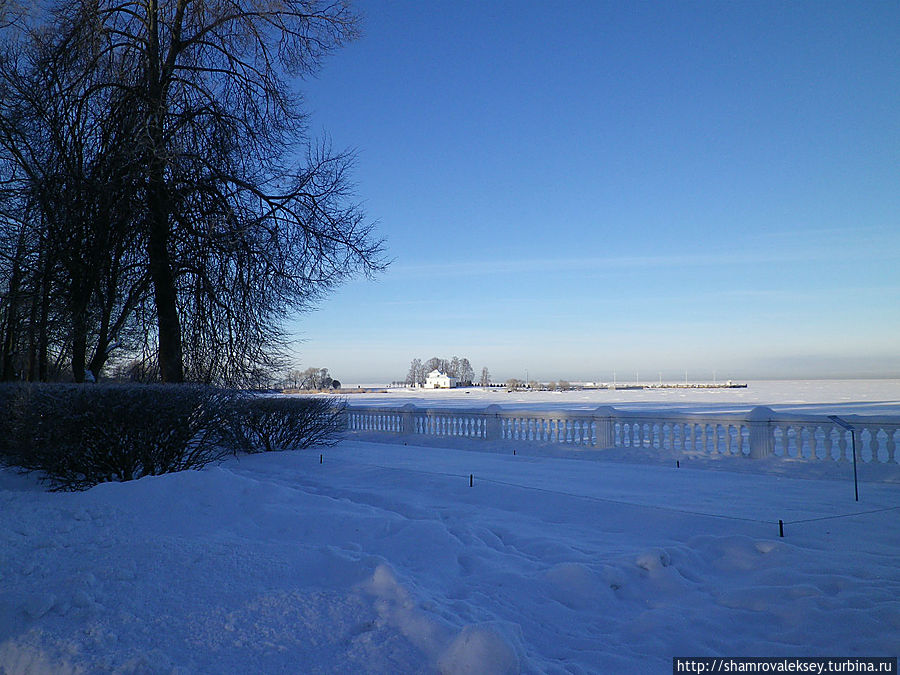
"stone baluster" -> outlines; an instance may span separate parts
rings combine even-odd
[[[775,447],[773,431],[770,421],[774,418],[774,411],[764,406],[758,406],[752,409],[747,419],[749,431],[750,458],[766,458],[774,453]]]
[[[601,449],[612,448],[616,446],[615,422],[615,410],[607,406],[599,407],[594,410],[594,415],[596,426],[596,446]]]

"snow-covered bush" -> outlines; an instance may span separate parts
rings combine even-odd
[[[7,464],[42,473],[54,489],[69,490],[85,489],[101,482],[130,480],[145,476],[199,468],[231,452],[222,431],[231,427],[229,419],[242,395],[236,392],[195,385],[56,385],[41,384],[6,389],[1,397],[7,413],[5,423],[9,432],[0,458]]]
[[[338,442],[337,434],[344,429],[346,403],[335,397],[292,397],[259,397],[241,401],[241,411],[232,418],[237,424],[233,435],[239,439],[241,449],[250,452],[305,449],[314,446],[330,446]]]

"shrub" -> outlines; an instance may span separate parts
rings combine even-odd
[[[18,383],[0,383],[0,464],[5,463],[5,459],[12,451],[14,446],[12,418],[14,409],[29,386]]]
[[[56,385],[41,384],[4,388],[0,400],[7,413],[8,440],[0,450],[0,460],[7,464],[42,473],[53,489],[64,490],[86,489],[101,482],[130,480],[145,476],[199,468],[230,453],[224,431],[232,427],[229,420],[241,395],[235,392],[194,385]]]
[[[256,397],[242,402],[243,410],[233,417],[238,426],[233,435],[240,440],[240,445],[245,451],[251,452],[304,449],[314,446],[331,446],[338,442],[337,436],[345,427],[346,402],[334,397]]]

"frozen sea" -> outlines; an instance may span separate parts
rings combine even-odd
[[[384,389],[386,393],[354,394],[348,397],[349,404],[390,406],[410,403],[422,406],[445,407],[481,407],[493,404],[511,408],[546,408],[580,410],[609,406],[624,410],[677,410],[689,412],[743,412],[759,405],[769,406],[777,411],[816,414],[900,415],[900,380],[813,380],[747,381],[747,388],[684,389],[607,389],[558,392],[525,391],[508,392],[503,388],[482,389],[477,387],[448,390]]]

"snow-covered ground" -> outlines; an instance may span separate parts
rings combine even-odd
[[[492,404],[513,408],[550,407],[557,409],[578,410],[609,406],[624,410],[655,410],[660,409],[705,412],[742,412],[758,405],[770,406],[777,411],[810,414],[900,415],[900,380],[810,380],[806,381],[750,381],[747,388],[689,389],[589,390],[561,392],[508,392],[504,389],[467,388],[451,390],[386,389],[385,393],[355,394],[348,397],[349,403],[357,405],[402,405],[409,403],[422,406],[481,407]]]
[[[239,457],[205,470],[99,486],[84,493],[44,493],[33,478],[0,470],[0,673],[670,673],[672,656],[763,655],[897,655],[900,635],[900,485],[866,482],[856,503],[850,481],[812,479],[798,462],[795,476],[750,473],[733,471],[546,456],[443,448],[371,443],[349,438],[333,449]],[[865,399],[857,392],[851,402],[871,404],[898,398],[885,392]],[[797,406],[823,402],[809,397]]]

